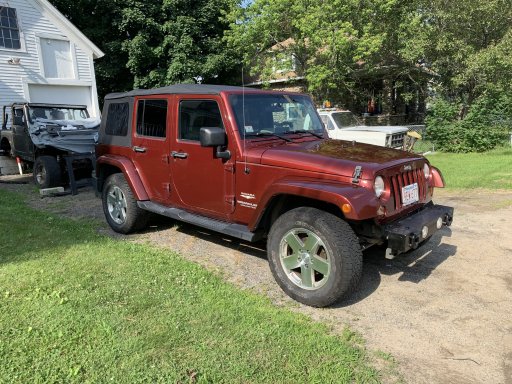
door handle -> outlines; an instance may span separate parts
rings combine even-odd
[[[175,158],[179,158],[184,159],[188,157],[188,154],[184,152],[182,152],[172,151],[171,154],[172,157]]]
[[[145,147],[141,147],[135,146],[132,148],[134,152],[143,153],[147,152]]]

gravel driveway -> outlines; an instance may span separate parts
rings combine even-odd
[[[359,291],[349,300],[331,308],[313,309],[296,303],[283,294],[274,282],[267,263],[263,244],[250,244],[159,217],[145,233],[127,236],[115,235],[129,240],[147,242],[175,250],[186,258],[217,272],[238,286],[266,294],[277,304],[287,306],[316,320],[326,322],[336,331],[348,325],[366,339],[368,348],[391,353],[399,364],[399,370],[405,381],[411,383],[495,383],[512,384],[512,213],[512,192],[470,191],[436,191],[435,202],[456,207],[453,226],[435,237],[421,249],[392,260],[384,259],[382,250],[372,249],[365,252],[364,271]],[[32,185],[3,184],[0,179],[0,187],[26,195],[32,206],[67,216],[97,219],[102,232],[114,235],[104,221],[100,200],[95,198],[91,188],[83,188],[77,196],[40,198]]]

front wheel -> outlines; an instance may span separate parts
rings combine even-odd
[[[35,184],[41,189],[57,187],[61,184],[61,170],[59,164],[54,156],[48,156],[46,155],[37,157],[33,167],[33,176]]]
[[[275,279],[283,290],[292,298],[304,304],[316,307],[322,307],[330,305],[342,299],[354,290],[360,279],[362,272],[362,253],[357,236],[346,222],[334,215],[315,208],[302,207],[288,211],[277,219],[270,230],[267,246],[269,264]]]
[[[102,203],[105,216],[108,223],[115,232],[126,234],[139,230],[147,226],[148,218],[148,212],[138,207],[137,202],[123,174],[117,173],[107,177],[102,193]]]

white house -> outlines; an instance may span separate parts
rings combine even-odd
[[[100,117],[93,60],[104,56],[103,52],[97,47],[53,6],[46,0],[0,0],[0,106],[21,102],[87,105],[92,117]]]

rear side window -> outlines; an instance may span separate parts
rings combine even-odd
[[[105,132],[107,135],[118,136],[126,136],[128,131],[129,111],[129,105],[127,101],[122,103],[111,103],[108,108],[107,115],[107,119],[106,123]]]
[[[216,127],[224,129],[220,111],[217,102],[212,100],[184,100],[180,102],[179,123],[179,139],[186,140],[199,141],[199,132],[202,127]]]
[[[150,99],[146,100],[139,100],[137,108],[137,127],[136,131],[138,135],[145,136],[164,138],[166,137],[167,119],[167,106],[168,108],[167,100],[159,100]]]

